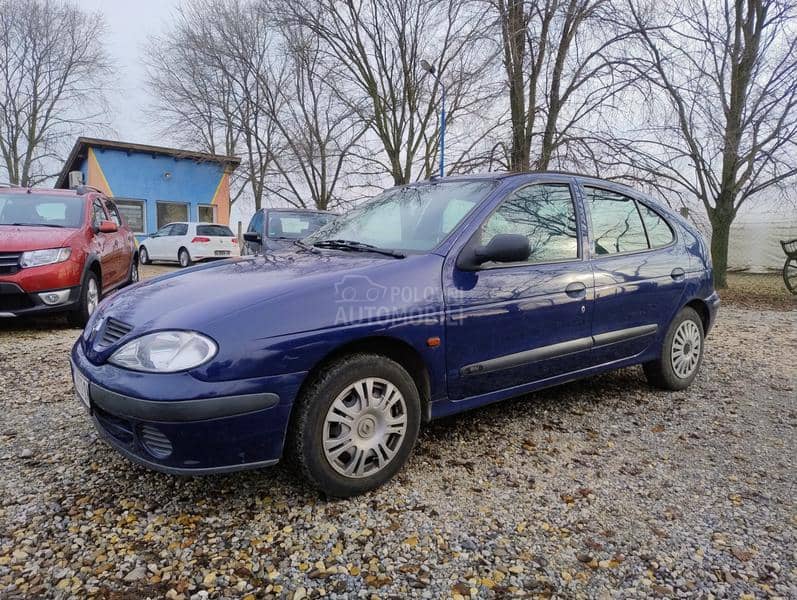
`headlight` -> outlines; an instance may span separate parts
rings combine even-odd
[[[57,248],[24,252],[21,257],[19,265],[23,268],[39,266],[57,263],[65,261],[71,256],[71,248]]]
[[[217,345],[212,339],[197,333],[186,331],[162,331],[137,338],[125,344],[110,357],[109,362],[117,366],[138,371],[168,373],[194,368],[212,359],[217,352]]]

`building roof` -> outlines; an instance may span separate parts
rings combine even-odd
[[[175,158],[188,159],[200,162],[213,162],[220,163],[226,166],[232,171],[241,163],[240,157],[212,154],[187,150],[117,141],[82,137],[78,137],[58,177],[54,187],[61,188],[68,186],[68,173],[79,168],[79,162],[87,157],[88,147],[103,149],[108,149],[157,155],[168,156]]]

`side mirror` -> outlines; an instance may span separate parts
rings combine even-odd
[[[530,245],[527,237],[519,234],[497,234],[490,240],[488,244],[465,248],[459,256],[457,262],[457,267],[462,270],[475,270],[482,264],[488,262],[500,262],[504,263],[521,262],[527,260],[530,255]]]
[[[262,237],[260,233],[256,232],[245,232],[243,235],[245,241],[258,244],[262,244]]]
[[[112,221],[105,220],[100,223],[98,230],[101,233],[113,233],[118,231],[118,226]]]

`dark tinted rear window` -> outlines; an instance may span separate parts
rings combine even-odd
[[[213,237],[231,237],[234,235],[230,228],[222,225],[197,225],[197,235]]]

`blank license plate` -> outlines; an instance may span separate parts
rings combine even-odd
[[[73,365],[72,367],[73,379],[76,396],[86,407],[90,409],[89,390],[89,381],[81,374],[77,368]]]
[[[215,256],[228,256],[230,255],[230,251],[221,250],[217,250],[216,252],[215,250]]]

